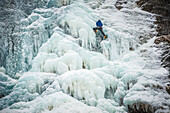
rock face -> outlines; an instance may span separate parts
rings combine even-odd
[[[158,37],[156,38],[154,43],[156,44],[155,46],[160,50],[162,66],[165,67],[170,73],[170,1],[168,0],[160,0],[162,1],[156,0],[140,0],[136,3],[144,10],[155,14],[159,14],[158,15],[156,15],[156,19],[158,20],[154,23],[157,24],[157,29],[156,29],[158,33],[157,35]],[[170,87],[169,89],[170,84],[167,82],[165,86],[166,86],[166,90],[170,95]],[[165,79],[168,81],[169,81],[170,77],[170,75]],[[134,109],[131,110],[134,111]]]
[[[170,22],[170,1],[168,0],[160,0],[162,1],[156,0],[138,0],[136,3],[139,7],[145,11],[150,12],[157,15],[156,16],[157,21],[154,23],[158,25],[157,28],[158,36],[162,35],[166,35],[170,34],[170,26],[169,28]],[[123,8],[124,6],[124,4],[128,4],[129,3],[125,0],[117,0],[116,4],[115,5],[119,10]]]
[[[156,39],[154,43],[157,44],[159,44],[161,42],[169,42],[170,44],[170,35],[164,35],[166,36],[161,36]]]
[[[168,0],[160,0],[162,1],[158,0],[140,0],[136,3],[144,10],[152,13],[159,14],[156,16],[157,20],[156,24],[158,24],[157,30],[158,32],[158,36],[162,35],[166,35],[170,34],[170,26],[169,28],[170,22],[170,1]]]
[[[161,55],[161,58],[160,56],[162,66],[165,67],[170,73],[170,0],[137,0],[136,4],[142,9],[153,14],[155,14],[156,18],[155,24],[157,25],[156,29],[157,33],[157,37],[154,42],[155,43],[155,47],[159,49],[158,50]],[[151,113],[156,112],[157,109],[163,109],[160,105],[160,108],[155,107],[151,104],[146,103],[144,102],[140,102],[142,103],[137,102],[132,105],[128,105],[128,109],[130,113]],[[124,8],[125,4],[129,4],[128,3],[126,0],[117,0],[116,5],[115,3],[116,8],[120,10],[123,8]],[[161,78],[164,79],[164,84],[166,87],[166,91],[169,95],[170,93],[170,85],[168,81],[170,80],[170,75],[165,78]],[[142,37],[145,38],[146,41],[147,39],[146,37]],[[158,88],[153,89],[156,90],[160,88]],[[167,112],[169,111],[165,111],[163,112]],[[151,38],[153,37],[152,35]],[[139,38],[140,40],[140,37]],[[160,83],[160,80],[159,81]]]
[[[170,34],[169,36],[170,32],[170,1],[168,0],[160,0],[162,1],[156,0],[140,0],[136,3],[144,10],[155,14],[157,14],[156,17],[157,21],[154,23],[157,24],[157,29],[156,29],[158,33],[157,36],[160,36],[155,40],[155,44],[160,44],[158,43],[163,42],[163,45],[157,45],[158,48],[161,49],[162,53],[162,65],[170,70],[170,57],[169,55],[170,51],[169,47],[170,49]]]
[[[154,113],[156,109],[157,108],[153,108],[152,105],[150,105],[146,103],[142,103],[138,102],[140,103],[136,103],[131,106],[128,106],[128,109],[130,113]],[[140,109],[139,110],[139,108],[140,108]]]
[[[162,63],[162,65],[170,71],[170,35],[161,35],[163,36],[158,36],[160,37],[156,38],[154,43],[158,45],[155,46],[161,50],[161,54],[162,58],[161,57],[162,61],[161,59]]]
[[[139,17],[144,15],[147,16],[142,19],[146,20],[139,24],[144,25],[148,25],[148,28],[143,27],[143,28],[140,28],[140,30],[139,30],[138,30],[138,34],[140,35],[136,36],[139,38],[140,42],[140,44],[144,44],[145,43],[150,39],[156,35],[157,35],[157,30],[156,32],[157,25],[155,24],[156,20],[155,14],[149,13],[145,11],[140,12],[136,13],[131,13],[131,17],[130,20],[141,18]],[[136,0],[118,0],[115,2],[115,6],[119,11],[120,9],[120,12],[124,11],[125,9],[132,10],[133,8],[134,12],[136,9],[136,12],[139,8],[139,7],[136,2]],[[146,33],[147,32],[151,30],[154,31],[147,34],[143,34],[145,33],[140,34],[139,31],[141,31],[143,29],[144,29]],[[146,19],[149,18],[147,17],[152,18],[152,22],[151,21],[151,19]],[[142,20],[140,19],[137,21],[139,22]],[[150,23],[151,23],[153,22],[152,26]],[[143,13],[142,12],[146,12],[145,14]],[[128,18],[124,19],[127,20],[128,20]],[[131,31],[135,31],[134,29]],[[132,16],[137,15],[134,17]],[[137,25],[138,26],[137,24],[135,27],[135,29]],[[131,12],[126,12],[129,13]]]

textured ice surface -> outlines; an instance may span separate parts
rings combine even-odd
[[[97,106],[95,107],[102,109],[104,111],[106,111],[110,113],[116,113],[117,112],[126,113],[126,108],[122,106],[118,106],[120,105],[113,100],[107,99],[99,99],[97,103]]]
[[[58,93],[55,93],[48,95],[38,97],[34,100],[30,102],[21,102],[14,104],[8,108],[1,111],[0,112],[1,113],[13,113],[11,112],[20,113],[54,113],[77,113],[75,112],[82,113],[102,113],[102,110],[99,109],[94,107],[88,106],[77,100],[61,92],[56,92]]]
[[[0,98],[1,98],[7,95],[12,92],[12,90],[16,83],[16,80],[11,78],[12,77],[7,76],[9,75],[4,74],[5,70],[2,66],[0,69]]]
[[[102,113],[128,112],[129,106],[135,109],[140,109],[141,103],[144,103],[143,107],[146,112],[152,106],[151,111],[158,109],[168,110],[169,102],[169,96],[165,88],[164,84],[158,81],[166,78],[167,72],[160,64],[159,53],[155,47],[154,49],[153,39],[149,40],[146,44],[140,45],[143,43],[138,37],[145,37],[155,33],[155,30],[150,28],[155,20],[154,15],[140,10],[134,3],[137,0],[128,0],[123,9],[117,10],[114,5],[117,0],[103,0],[99,1],[89,0],[50,0],[41,8],[37,8],[26,18],[21,20],[20,33],[16,32],[20,41],[16,41],[20,46],[12,46],[12,42],[10,42],[9,49],[14,49],[7,58],[7,62],[6,71],[4,68],[0,68],[0,75],[2,79],[0,82],[1,90],[7,94],[2,96],[0,99],[0,109],[4,109],[0,113],[24,112],[29,113],[37,113],[42,112],[46,113],[51,112],[59,113],[68,112],[75,112],[86,113],[90,112],[97,113],[104,112]],[[95,35],[92,28],[95,27],[95,22],[100,18],[104,24],[103,29],[109,38],[100,42],[100,37],[95,37]],[[15,81],[8,76],[10,76],[17,79]],[[4,89],[10,87],[9,91]],[[11,63],[15,61],[15,65]]]
[[[30,101],[34,99],[40,95],[41,95],[42,92],[47,89],[49,85],[52,84],[56,75],[57,74],[49,73],[28,72],[29,73],[24,73],[19,79],[13,89],[12,85],[11,84],[12,92],[10,94],[0,99],[0,109],[1,109],[8,106],[13,104],[14,103],[22,101]],[[8,88],[9,90],[11,89],[7,87],[9,87],[8,84],[10,84],[10,82],[6,82],[8,83],[7,86],[4,88]]]
[[[87,104],[88,102],[92,98],[96,99],[103,98],[104,98],[104,95],[105,89],[103,81],[99,78],[98,77],[98,76],[91,72],[87,70],[80,70],[78,71],[73,71],[65,73],[58,78],[58,80],[64,92],[78,99],[79,100],[85,100]]]

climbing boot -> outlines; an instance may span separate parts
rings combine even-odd
[[[107,39],[106,35],[104,35],[104,38]]]

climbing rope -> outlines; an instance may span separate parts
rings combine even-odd
[[[123,98],[121,96],[119,89],[119,88],[116,84],[116,89],[118,90],[118,94],[120,98],[121,102],[121,103],[125,108],[128,113],[130,113],[127,108],[124,104],[123,102]],[[110,65],[109,60],[107,60],[107,61],[111,74],[113,77],[114,79],[115,84],[116,82],[115,77]],[[106,58],[107,59],[106,53],[104,47],[103,50],[104,55]],[[115,66],[114,65],[114,67],[115,67]],[[113,74],[114,75],[112,75],[112,74]]]

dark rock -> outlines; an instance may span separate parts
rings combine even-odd
[[[121,5],[126,4],[127,4],[127,1],[121,0],[117,0],[116,4],[115,5],[118,10],[122,9],[124,7]]]
[[[143,13],[139,11],[131,10],[134,9],[139,6],[136,5],[136,1],[132,0],[133,1],[121,0],[117,0],[115,4],[115,7],[119,10],[123,9],[122,8],[126,9],[121,11],[124,12],[128,15],[129,15],[131,16],[128,16],[132,18],[128,18],[128,17],[127,15],[125,21],[128,21],[127,24],[128,26],[129,21],[130,20],[134,20],[135,22],[135,24],[140,24],[138,25],[144,24],[152,31],[150,32],[146,31],[146,28],[142,28],[141,26],[140,30],[138,30],[136,34],[138,34],[137,37],[138,37],[140,41],[139,43],[142,44],[147,43],[147,40],[151,39],[153,37],[157,34],[155,31],[157,26],[156,26],[155,22],[156,23],[155,15],[154,15],[150,13]],[[143,16],[143,19],[139,19],[140,16]],[[142,32],[146,32],[147,33],[142,33]],[[133,32],[135,31],[134,29]],[[127,31],[130,32],[132,31]],[[129,27],[131,27],[130,25]],[[126,10],[127,9],[129,10]],[[151,19],[148,19],[149,18]]]
[[[166,69],[170,71],[170,35],[161,35],[163,36],[159,36],[159,37],[155,39],[154,43],[158,45],[155,46],[160,50],[161,50],[161,58],[162,66],[166,68],[168,68]],[[159,43],[163,42],[162,43],[162,44]]]
[[[168,93],[169,95],[170,93],[170,84],[168,84],[167,83],[166,90]]]
[[[134,103],[134,104],[130,106],[128,104],[128,109],[130,113],[154,113],[156,110],[156,108],[155,108],[151,105],[147,103],[139,102],[138,103]]]
[[[162,1],[158,0],[139,0],[137,3],[137,5],[143,9],[144,10],[158,15],[156,16],[157,22],[154,22],[158,25],[157,29],[158,33],[157,35],[159,36],[163,35],[167,35],[170,34],[170,26],[169,28],[170,22],[170,0],[160,0]]]
[[[166,40],[169,44],[170,42],[170,35],[165,35],[158,37],[154,42],[155,44],[159,44],[161,42],[165,42]]]

